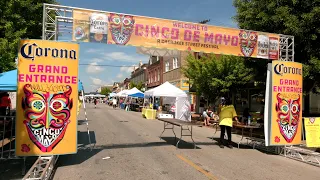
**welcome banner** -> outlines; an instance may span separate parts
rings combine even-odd
[[[271,83],[272,85],[269,98],[271,98],[271,103],[269,108],[271,113],[270,119],[265,119],[265,121],[269,121],[270,125],[269,141],[268,145],[292,145],[301,143],[302,115],[302,91],[303,93],[302,84],[303,80],[302,75],[302,64],[294,62],[274,61],[272,63],[272,78]]]
[[[78,73],[79,45],[71,43],[49,41],[37,40],[21,40],[19,45],[18,64],[18,84],[17,107],[16,134],[16,156],[41,156],[50,155],[69,154],[77,152],[77,107],[76,107],[78,96]]]
[[[96,42],[121,45],[141,46],[146,47],[173,49],[183,51],[190,51],[240,56],[249,57],[278,60],[279,56],[279,35],[253,31],[212,26],[203,24],[190,23],[177,21],[129,15],[114,13],[97,13],[81,10],[73,10],[73,40],[84,42]]]
[[[306,138],[306,143],[307,147],[320,147],[320,118],[318,117],[307,117],[309,118],[304,118],[304,122]]]

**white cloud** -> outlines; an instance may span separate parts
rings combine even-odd
[[[93,84],[91,85],[96,86],[102,86],[108,84],[102,80],[98,78],[90,77],[92,81]]]
[[[103,51],[100,49],[95,49],[89,48],[91,49],[86,50],[86,53],[98,53]]]
[[[116,77],[119,79],[121,79],[123,76],[122,72],[121,74],[120,72]]]
[[[94,62],[98,62],[96,63],[101,62],[104,60],[99,58],[94,58],[90,61]]]
[[[147,62],[148,58],[149,58],[148,56],[144,56],[130,55],[123,52],[112,52],[110,53],[100,53],[103,55],[103,59],[108,60],[120,61],[127,62],[139,62],[141,60],[143,62]]]
[[[96,65],[98,65],[97,62],[92,62],[91,64],[90,62],[90,66],[89,64],[86,71],[88,71],[86,72],[92,74],[99,73],[105,70],[103,69],[105,68],[103,68],[99,66]]]
[[[138,68],[136,67],[138,66],[134,65],[129,67],[127,66],[120,67],[120,72],[131,73],[134,69],[134,67]]]

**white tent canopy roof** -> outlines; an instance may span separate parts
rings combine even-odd
[[[130,91],[126,89],[124,90],[123,90],[117,93],[115,96],[122,97],[123,97],[127,96],[127,92]]]
[[[145,92],[145,96],[150,96],[167,97],[187,97],[187,94],[183,91],[175,86],[168,82],[165,82],[165,83],[153,89],[149,90]]]
[[[138,93],[143,93],[135,87],[131,89],[126,92],[127,95],[130,95]]]

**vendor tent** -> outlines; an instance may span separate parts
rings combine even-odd
[[[126,92],[127,95],[130,95],[138,93],[143,93],[135,87],[131,89]]]
[[[168,82],[165,82],[165,83],[153,89],[149,90],[145,92],[145,96],[150,96],[167,97],[188,97],[186,93],[180,89]]]
[[[109,97],[113,97],[117,94],[115,93],[113,93],[113,92],[109,94]]]
[[[6,72],[0,74],[0,91],[16,91],[17,87],[17,70],[15,70]]]
[[[185,121],[191,121],[191,114],[190,103],[188,95],[183,91],[170,83],[169,82],[165,82],[165,83],[153,89],[149,90],[145,92],[145,96],[160,97],[166,97],[162,100],[166,103],[171,104],[175,106],[175,118],[178,119]]]
[[[8,91],[12,92],[17,90],[17,79],[18,81],[17,74],[17,70],[13,70],[11,71],[5,72],[0,74],[0,91]],[[79,91],[83,90],[82,86],[83,87],[81,82],[79,80],[78,85],[78,91]]]
[[[118,97],[126,97],[127,95],[128,90],[123,90],[119,92],[115,95]]]
[[[144,98],[144,94],[139,92],[134,94],[130,94],[127,96],[139,98]]]

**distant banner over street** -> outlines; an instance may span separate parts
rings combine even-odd
[[[98,13],[81,10],[73,10],[73,40],[83,42],[95,42],[122,45],[138,46],[159,48],[172,49],[183,51],[190,51],[240,56],[249,57],[253,57],[276,60],[279,59],[279,35],[254,31],[220,27],[201,24],[192,23],[161,19],[114,13]]]

